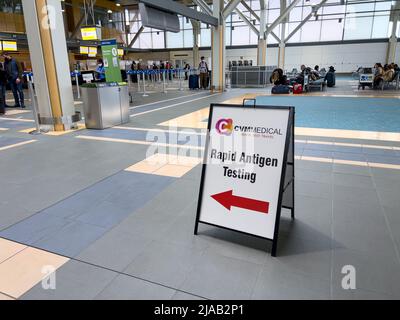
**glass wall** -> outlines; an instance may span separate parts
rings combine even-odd
[[[290,13],[284,25],[284,33],[285,39],[297,28],[304,19],[308,17],[307,22],[301,26],[297,32],[292,35],[288,41],[290,43],[299,43],[329,41],[358,40],[388,38],[390,34],[390,12],[393,1],[387,0],[328,0],[323,7],[318,10],[316,15],[312,11],[312,6],[318,4],[321,0],[301,0],[298,4]],[[134,48],[193,48],[193,28],[191,22],[180,16],[181,32],[177,33],[166,32],[164,38],[164,32],[150,29],[146,29],[135,44]],[[249,26],[235,10],[226,20],[226,46],[256,45],[258,41],[257,36]],[[260,4],[259,0],[245,0],[252,11],[251,13],[241,2],[238,6],[244,17],[259,30]],[[268,0],[267,25],[270,26],[280,15],[280,0]],[[199,39],[201,47],[211,47],[211,27],[201,23],[201,30]],[[131,28],[131,39],[140,26],[140,16],[136,22],[137,26],[135,29]],[[280,24],[273,31],[277,37],[281,38],[282,34]],[[268,39],[269,45],[278,43],[273,35],[269,34]],[[288,6],[293,0],[286,0]]]

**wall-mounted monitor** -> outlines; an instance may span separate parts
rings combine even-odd
[[[86,27],[82,27],[81,30],[82,40],[101,40],[101,27],[97,26],[84,26]]]
[[[15,41],[3,40],[2,43],[2,50],[5,51],[17,51],[17,42]]]
[[[97,55],[97,47],[89,47],[88,54],[89,57],[96,57]]]
[[[86,46],[80,46],[80,54],[89,54],[89,48]]]

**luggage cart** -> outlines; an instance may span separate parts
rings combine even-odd
[[[358,89],[359,91],[361,87],[363,91],[366,87],[372,88],[373,84],[374,75],[373,74],[369,74],[362,73],[359,77],[359,82]]]

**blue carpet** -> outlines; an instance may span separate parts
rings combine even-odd
[[[296,109],[296,127],[302,127],[367,131],[390,132],[400,132],[400,99],[378,98],[348,98],[330,97],[278,96],[263,96],[257,98],[257,105],[294,106]]]

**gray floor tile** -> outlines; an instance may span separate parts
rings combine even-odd
[[[37,285],[21,297],[25,300],[90,300],[95,298],[117,275],[116,273],[76,261],[70,261],[62,267],[56,272],[56,290],[44,290],[40,284]]]
[[[382,206],[372,205],[366,205],[357,203],[343,202],[335,201],[333,204],[334,219],[336,225],[346,225],[347,221],[361,223],[371,224],[373,226],[374,224],[378,224],[383,227],[386,224]],[[362,220],[362,222],[359,221]]]
[[[349,265],[353,266],[356,270],[356,288],[382,293],[399,298],[400,298],[400,263],[396,259],[394,255],[390,256],[384,256],[378,251],[371,250],[367,255],[359,252],[345,249],[334,250],[333,259],[333,286],[340,287],[344,274],[342,274],[342,267]]]
[[[107,230],[104,228],[79,222],[70,222],[55,233],[51,235],[44,237],[38,241],[34,242],[34,246],[58,254],[69,257],[74,257],[80,253],[104,234]]]
[[[81,214],[74,219],[81,222],[90,224],[109,229],[121,222],[125,218],[132,212],[128,209],[120,207],[118,203],[112,203],[108,201],[102,201],[96,204],[93,204],[93,207],[89,209],[85,213]]]
[[[304,219],[299,217],[293,221],[290,219],[281,219],[280,223],[279,230],[281,236],[286,236],[304,240],[314,241],[319,244],[319,246],[325,250],[331,247],[332,243],[331,229],[331,225],[330,221],[326,222],[321,218],[322,222],[318,224],[312,220]]]
[[[383,220],[379,222],[375,219],[366,219],[358,218],[360,219],[348,220],[334,220],[333,231],[333,236],[336,241],[341,243],[343,247],[352,250],[360,251],[365,253],[374,252],[378,252],[382,255],[391,256],[395,255],[395,249],[394,244],[391,238],[386,224]]]
[[[333,168],[333,164],[331,163],[325,163],[312,161],[296,160],[296,168],[301,169],[305,169],[317,171],[328,172],[332,172]]]
[[[331,239],[325,240],[325,243],[318,240],[318,238],[311,240],[294,237],[293,235],[289,234],[286,236],[279,236],[277,257],[276,260],[284,267],[286,271],[291,271],[297,273],[301,273],[307,276],[326,281],[330,280],[331,270],[331,250],[333,245],[339,247],[338,244],[327,242]],[[276,262],[268,255],[265,266],[269,266],[271,262]]]
[[[184,282],[193,267],[201,258],[203,251],[194,249],[188,249],[187,247],[154,241],[140,254],[133,261],[124,271],[125,273],[148,280],[172,287],[177,288]]]
[[[366,166],[355,166],[351,165],[339,164],[335,163],[333,166],[333,172],[336,173],[340,173],[345,174],[354,175],[371,176],[370,168]]]
[[[332,186],[329,182],[329,184],[325,183],[319,183],[307,181],[297,180],[295,186],[296,190],[296,194],[308,196],[313,197],[317,197],[321,198],[330,199],[332,196]]]
[[[209,251],[205,253],[195,265],[193,269],[180,289],[209,299],[221,299],[225,300],[229,299],[233,300],[238,299],[250,299],[251,294],[255,285],[257,278],[262,266],[241,260],[225,257]]]
[[[296,173],[296,179],[297,181],[301,180],[304,181],[322,183],[331,184],[332,182],[332,172],[328,171],[329,172],[325,172],[310,170],[304,169],[302,170],[298,170]]]
[[[399,190],[397,189],[378,189],[377,191],[382,205],[387,206],[385,207],[396,209],[400,211],[400,203]]]
[[[333,181],[334,185],[339,186],[355,187],[360,188],[375,189],[372,178],[367,176],[357,175],[351,175],[338,173],[334,173],[333,177]]]
[[[128,276],[119,274],[100,294],[98,294],[95,299],[98,300],[167,300],[172,299],[176,291],[159,285],[138,279]]]
[[[172,298],[172,300],[182,300],[180,301],[187,300],[206,300],[197,296],[185,293],[180,291],[176,291],[176,292]]]
[[[377,193],[375,190],[354,187],[338,186],[335,185],[333,188],[333,199],[335,203],[346,202],[354,203],[358,204],[378,206],[379,205],[379,201]]]
[[[49,237],[59,232],[61,229],[69,224],[69,221],[64,219],[48,215],[44,213],[40,213],[32,216],[20,222],[1,232],[0,235],[2,237],[22,243],[30,245],[39,241],[44,238]]]
[[[303,274],[294,272],[291,270],[286,270],[279,261],[273,261],[262,268],[262,270],[259,276],[251,298],[261,300],[286,299],[321,299],[326,300],[330,298],[330,284],[328,280],[324,281],[319,279],[307,276]]]
[[[395,297],[384,293],[371,291],[360,289],[358,288],[354,290],[350,289],[349,290],[345,290],[341,287],[333,287],[332,290],[332,299],[335,300],[397,300],[399,299]]]
[[[391,179],[387,178],[383,178],[376,176],[373,179],[375,183],[377,189],[383,189],[396,190],[400,190],[400,180]]]
[[[117,229],[113,229],[97,240],[78,255],[76,259],[121,272],[142,252],[151,241],[151,238],[145,238],[141,236],[133,235],[125,232],[121,232]]]

